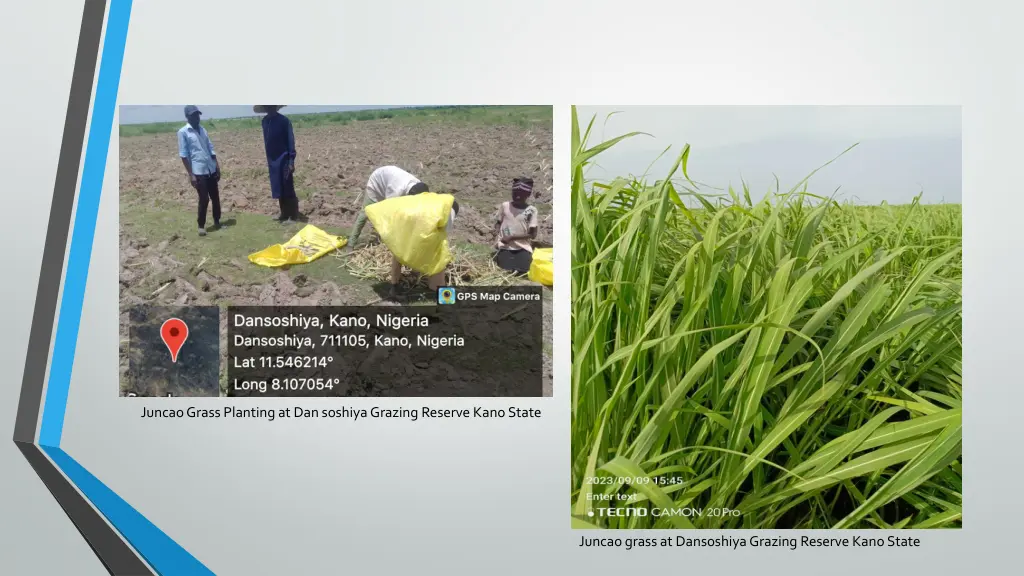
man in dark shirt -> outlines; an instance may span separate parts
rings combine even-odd
[[[267,114],[262,120],[263,134],[268,164],[272,196],[279,201],[280,213],[278,220],[284,222],[297,220],[299,215],[298,199],[295,191],[293,179],[296,155],[293,129],[289,119],[278,112],[282,105],[260,105],[254,107],[254,112]]]

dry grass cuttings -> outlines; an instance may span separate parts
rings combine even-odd
[[[452,249],[453,261],[449,265],[446,271],[447,284],[451,286],[483,285],[488,286],[503,286],[522,284],[524,280],[500,268],[490,259],[457,247]],[[345,266],[349,273],[358,278],[385,282],[389,280],[392,255],[384,244],[375,244],[357,250],[350,254],[336,254],[345,261]],[[403,275],[401,286],[409,287],[427,284],[424,275],[406,269]]]

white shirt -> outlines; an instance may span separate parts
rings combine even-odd
[[[421,182],[418,178],[407,172],[395,166],[385,166],[377,169],[372,173],[367,184],[366,193],[369,200],[373,203],[406,195],[412,187]]]

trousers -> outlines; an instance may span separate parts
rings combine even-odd
[[[219,185],[217,179],[212,175],[196,175],[196,190],[198,194],[198,212],[197,223],[199,228],[205,228],[208,207],[212,202],[212,215],[215,224],[219,224],[221,217],[221,208],[219,194]]]
[[[295,196],[285,198],[279,198],[280,215],[279,219],[284,220],[290,219],[297,220],[299,215],[299,207],[298,198]]]

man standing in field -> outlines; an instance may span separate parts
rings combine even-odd
[[[259,105],[254,107],[255,113],[265,113],[262,123],[263,134],[268,165],[272,196],[279,201],[280,213],[277,221],[284,222],[296,221],[299,217],[298,199],[294,187],[294,177],[296,153],[293,128],[289,119],[278,112],[282,105]]]
[[[366,206],[388,199],[425,192],[429,192],[429,187],[415,176],[395,166],[385,166],[374,170],[369,179],[363,195],[363,207],[358,216],[352,232],[348,239],[347,249],[352,250],[361,233],[367,219],[365,211]]]
[[[220,169],[214,148],[205,128],[200,125],[201,111],[194,105],[188,105],[183,110],[188,123],[177,132],[179,155],[186,170],[191,186],[197,191],[199,199],[198,208],[198,232],[200,236],[206,236],[206,215],[208,206],[212,200],[212,212],[215,228],[220,228],[221,210],[219,192]]]

